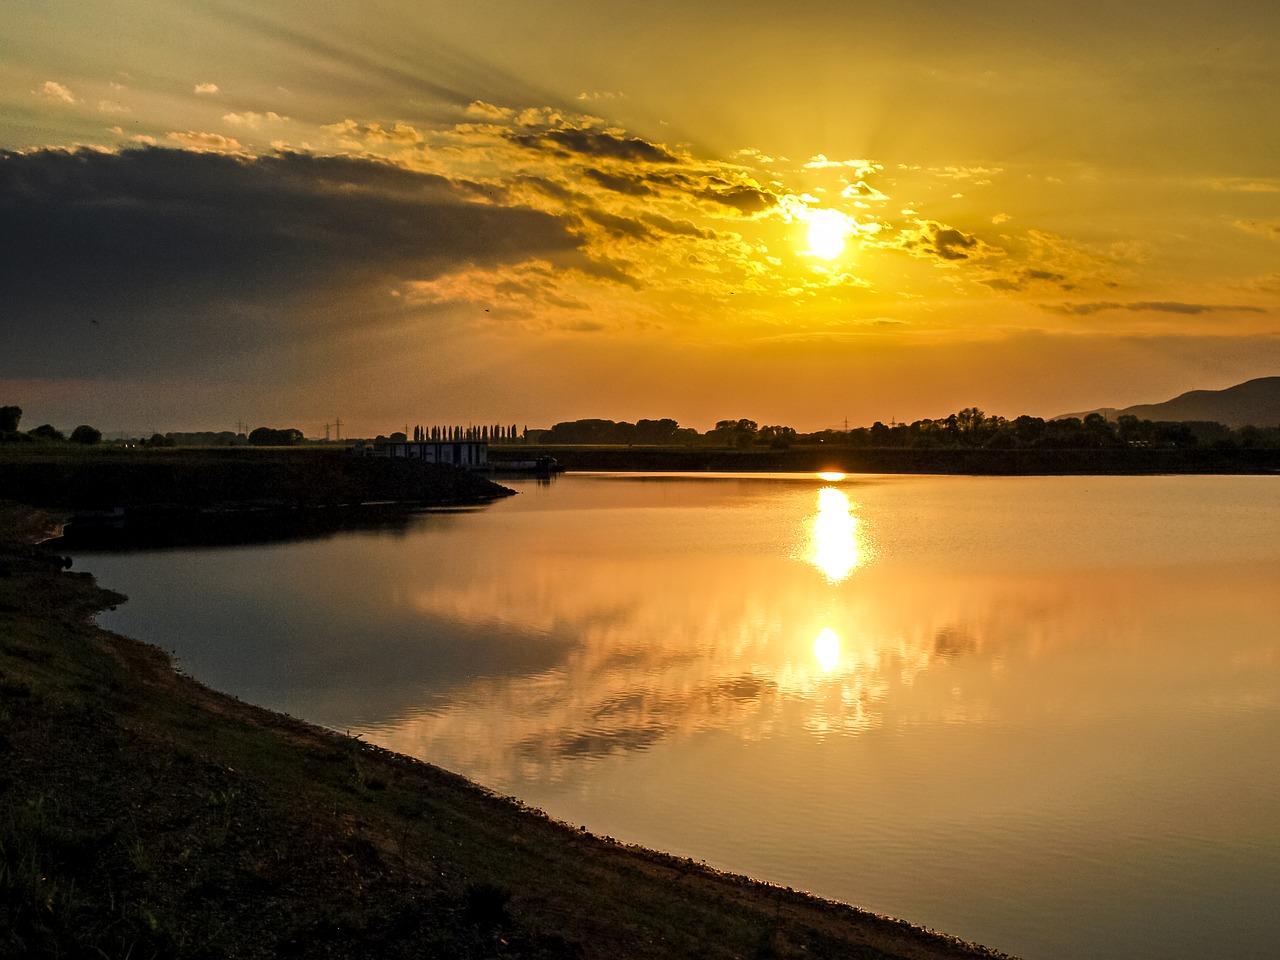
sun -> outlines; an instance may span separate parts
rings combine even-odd
[[[808,252],[820,258],[830,260],[837,258],[845,251],[847,239],[854,230],[854,224],[850,217],[840,211],[829,209],[807,210],[804,217],[808,225],[807,232]]]

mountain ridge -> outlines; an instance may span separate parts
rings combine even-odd
[[[1124,408],[1104,407],[1082,412],[1062,414],[1052,419],[1081,418],[1097,412],[1113,422],[1121,416],[1132,415],[1144,420],[1181,422],[1198,421],[1218,422],[1235,429],[1247,426],[1270,427],[1280,425],[1280,375],[1252,379],[1221,390],[1191,390],[1161,403],[1139,404]]]

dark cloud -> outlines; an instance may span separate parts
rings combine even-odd
[[[1064,290],[1070,290],[1076,285],[1064,274],[1048,270],[1025,268],[1014,271],[1008,275],[994,277],[979,281],[995,290],[1012,291],[1022,291],[1034,283],[1046,283],[1055,285]]]
[[[1045,310],[1070,316],[1086,316],[1105,311],[1115,310],[1168,313],[1187,315],[1198,315],[1219,312],[1267,313],[1266,309],[1258,306],[1246,305],[1201,304],[1172,301],[1149,301],[1127,302],[1097,301],[1093,302],[1050,304],[1042,305]]]
[[[587,209],[582,211],[582,217],[602,227],[615,236],[624,236],[639,240],[650,240],[653,236],[651,229],[643,223],[629,218],[608,213],[604,211]]]
[[[639,138],[624,138],[608,132],[586,129],[554,129],[535,133],[512,133],[507,136],[511,141],[530,149],[549,150],[558,156],[579,155],[629,162],[648,163],[675,163],[680,159],[664,146]]]
[[[936,231],[933,236],[935,250],[938,256],[950,260],[968,258],[969,252],[977,243],[976,238],[966,235],[954,228],[944,228]]]
[[[643,284],[628,271],[629,264],[601,257],[598,257],[575,264],[575,269],[588,276],[615,283],[635,289],[639,289]]]
[[[655,214],[643,214],[641,220],[658,230],[671,235],[689,237],[709,240],[714,238],[714,232],[700,228],[690,221],[686,220],[675,220]]]
[[[0,331],[6,343],[0,374],[91,373],[100,369],[149,369],[264,345],[304,333],[318,322],[353,323],[350,300],[375,290],[383,300],[369,311],[385,308],[391,284],[407,279],[429,279],[459,268],[519,262],[532,257],[581,259],[567,221],[533,210],[472,201],[472,187],[375,161],[290,154],[255,159],[151,148],[120,153],[45,151],[0,154]]]
[[[770,209],[778,203],[777,196],[760,188],[748,185],[735,185],[725,188],[710,187],[699,192],[702,198],[736,210],[743,214],[751,214],[760,213]]]
[[[583,195],[550,179],[543,177],[522,174],[512,178],[511,182],[526,186],[544,195],[566,204],[572,204],[584,201]]]
[[[583,171],[587,178],[605,188],[615,192],[633,196],[645,196],[654,194],[652,188],[634,178],[611,174],[595,169],[587,169]]]
[[[917,257],[934,258],[949,262],[954,262],[979,258],[998,252],[973,235],[966,234],[960,230],[935,221],[917,221],[917,229],[904,231],[896,245]]]

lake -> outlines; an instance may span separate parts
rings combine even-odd
[[[101,624],[174,651],[181,669],[216,688],[436,763],[590,830],[861,906],[1036,960],[1274,957],[1280,933],[1280,477],[1022,477],[568,474],[551,482],[509,481],[520,495],[478,509],[424,513],[399,526],[262,545],[76,554],[76,565],[132,598]]]

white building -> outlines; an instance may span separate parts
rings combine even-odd
[[[393,439],[375,441],[371,451],[367,448],[358,452],[368,455],[384,457],[422,460],[429,463],[447,463],[463,469],[473,469],[486,467],[488,463],[487,453],[488,443],[484,441],[417,441]]]

